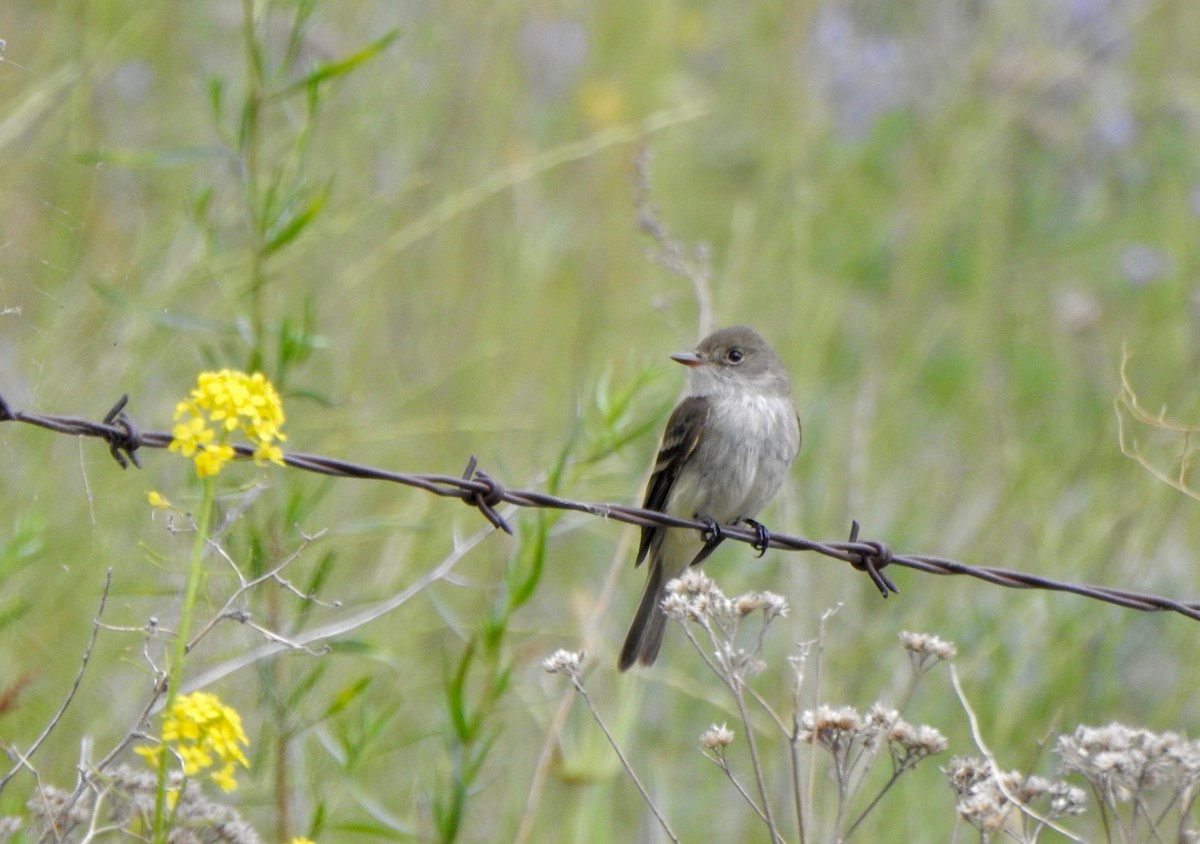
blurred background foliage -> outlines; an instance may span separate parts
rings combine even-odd
[[[501,482],[598,500],[638,501],[662,422],[683,381],[665,357],[697,340],[697,304],[689,284],[646,257],[653,244],[636,227],[633,160],[642,146],[653,151],[651,201],[681,242],[709,244],[716,323],[751,323],[769,338],[791,369],[806,440],[789,487],[763,518],[772,529],[826,539],[844,537],[852,517],[892,547],[1190,599],[1198,595],[1196,504],[1120,453],[1114,404],[1124,343],[1131,383],[1146,406],[1200,420],[1196,391],[1200,190],[1200,5],[1184,0],[669,2],[168,2],[7,0],[0,24],[0,394],[16,408],[99,417],[123,391],[139,424],[161,430],[202,367],[262,368],[285,393],[290,447],[402,470],[458,473],[471,453]],[[590,518],[521,513],[516,537],[488,536],[443,580],[320,658],[292,653],[211,688],[241,711],[254,744],[251,775],[236,804],[264,833],[508,841],[528,811],[528,840],[655,840],[656,827],[582,709],[551,726],[566,686],[539,666],[554,647],[585,648],[591,694],[684,840],[758,840],[760,823],[695,748],[701,730],[733,714],[676,629],[654,670],[617,675],[614,655],[642,584],[632,568],[632,529]],[[1046,737],[1108,720],[1195,733],[1200,711],[1194,624],[1053,595],[895,571],[901,594],[883,604],[866,579],[824,559],[726,547],[705,566],[729,593],[767,587],[788,597],[793,613],[774,627],[760,689],[786,702],[789,655],[836,603],[823,655],[822,700],[864,707],[902,687],[899,630],[926,630],[958,642],[961,677],[1003,766],[1046,771]],[[143,455],[144,470],[120,472],[101,447],[6,424],[0,451],[0,684],[20,689],[0,716],[2,741],[24,747],[51,716],[76,672],[108,565],[115,577],[105,621],[137,630],[153,615],[169,626],[189,543],[144,503],[153,488],[185,507],[199,499],[187,464],[162,452]],[[275,564],[323,529],[289,574],[343,608],[303,607],[286,592],[260,596],[254,617],[287,632],[387,598],[433,567],[483,522],[474,511],[417,492],[240,466],[229,470],[227,509],[260,477],[268,483],[224,540],[246,567]],[[150,681],[138,633],[103,633],[77,700],[37,760],[43,779],[71,784],[83,736],[105,751],[130,727]],[[933,763],[902,782],[864,840],[946,840],[954,800]],[[964,715],[944,675],[933,675],[904,715],[942,728],[956,753],[974,752]],[[196,659],[195,672],[259,643],[252,630],[232,629]],[[1168,474],[1190,446],[1141,427],[1131,431]],[[214,609],[230,591],[225,571],[207,585]],[[0,800],[9,815],[29,796],[16,782]],[[777,780],[788,770],[783,746],[767,757]]]

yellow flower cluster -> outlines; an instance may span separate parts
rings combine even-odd
[[[248,768],[248,761],[239,745],[248,745],[248,740],[243,730],[240,717],[236,710],[223,704],[216,695],[202,692],[178,696],[164,720],[162,739],[162,746],[135,749],[156,769],[160,763],[165,747],[169,747],[183,762],[185,776],[191,777],[213,767],[209,775],[214,782],[227,792],[235,790],[234,765],[238,763]]]
[[[227,441],[230,434],[239,429],[255,445],[254,460],[260,464],[266,461],[282,463],[282,450],[274,443],[287,439],[280,431],[284,417],[281,401],[272,384],[261,373],[249,374],[226,369],[218,372],[202,372],[188,398],[177,404],[170,449],[195,460],[197,473],[202,478],[217,474],[226,462],[234,457],[234,449]]]

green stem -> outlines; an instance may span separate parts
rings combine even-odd
[[[168,670],[167,695],[163,713],[170,713],[182,684],[183,666],[188,650],[188,643],[195,605],[203,570],[202,565],[208,539],[215,494],[215,477],[208,477],[203,480],[203,499],[197,516],[196,529],[191,558],[191,563],[179,625],[177,632],[174,653]],[[166,798],[168,771],[167,753],[164,745],[159,761],[155,809],[153,841],[157,844],[165,844],[167,832]]]
[[[260,142],[261,114],[266,94],[264,45],[259,38],[256,25],[254,0],[243,0],[243,30],[246,65],[247,86],[240,119],[238,151],[243,172],[245,199],[252,237],[249,287],[253,346],[249,363],[249,372],[265,371],[265,312],[264,291],[266,284],[266,240],[267,220],[266,197],[260,190]]]

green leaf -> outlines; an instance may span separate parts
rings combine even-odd
[[[273,253],[295,239],[311,222],[322,209],[329,193],[328,186],[314,193],[295,209],[285,209],[273,220],[266,234],[264,247],[267,254]]]
[[[472,638],[464,651],[454,672],[447,680],[445,685],[448,710],[457,739],[464,744],[473,740],[478,721],[467,712],[466,691],[466,681],[470,666],[474,660],[476,641]]]
[[[342,689],[322,714],[322,720],[330,718],[345,710],[348,706],[363,695],[374,681],[370,675],[360,678],[350,685]]]
[[[324,339],[315,332],[316,314],[312,296],[306,294],[301,319],[298,325],[291,317],[283,317],[278,330],[278,357],[280,370],[285,370],[292,365],[304,363],[310,356],[314,350],[324,346]]]
[[[302,78],[271,95],[268,99],[275,102],[285,99],[331,79],[345,75],[364,62],[374,58],[399,37],[400,29],[393,29],[384,36],[348,57],[321,65]]]
[[[214,77],[209,79],[208,90],[208,97],[209,105],[214,123],[219,125],[224,104],[225,84],[223,80],[219,78]]]
[[[544,568],[548,544],[547,540],[550,521],[540,509],[536,514],[534,531],[531,540],[524,543],[511,577],[510,592],[508,604],[510,611],[520,607],[531,598],[539,582]]]

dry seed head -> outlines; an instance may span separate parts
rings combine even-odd
[[[731,744],[734,739],[735,734],[724,723],[718,727],[715,723],[701,735],[700,740],[701,745],[707,749],[713,750],[717,748],[724,748]]]
[[[777,617],[787,616],[788,604],[782,596],[767,591],[746,593],[733,599],[733,611],[738,615],[743,617],[759,610],[763,611],[766,621],[770,621]]]
[[[956,647],[953,643],[931,634],[903,631],[898,635],[904,649],[921,656],[930,656],[938,660],[950,660],[958,653]]]
[[[544,670],[550,673],[556,673],[563,674],[577,680],[580,674],[583,657],[582,652],[577,652],[560,649],[543,661],[542,666]]]
[[[828,748],[844,744],[859,737],[865,726],[862,718],[852,707],[846,706],[836,708],[826,705],[819,705],[816,710],[807,710],[802,714],[800,740],[807,742],[814,742]]]

